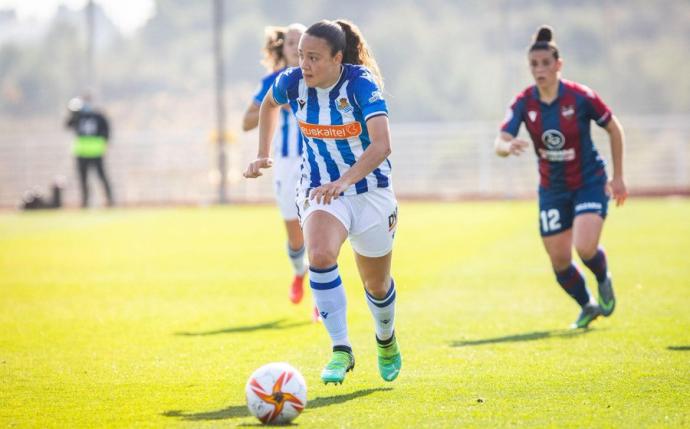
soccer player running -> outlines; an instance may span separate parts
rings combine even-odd
[[[606,256],[599,242],[611,194],[618,205],[622,205],[628,195],[623,175],[623,131],[619,122],[599,96],[587,87],[561,78],[562,61],[550,27],[542,26],[538,31],[528,51],[529,66],[536,84],[519,93],[508,110],[495,144],[496,153],[500,156],[519,155],[529,146],[528,142],[515,138],[523,121],[532,140],[538,160],[540,178],[539,195],[539,215],[541,236],[559,284],[581,307],[581,311],[572,328],[586,328],[598,315],[610,316],[614,310],[615,299]],[[613,179],[607,183],[605,163],[594,146],[590,133],[590,120],[604,128],[609,135],[613,164]],[[582,273],[573,262],[571,250],[573,245],[584,264],[595,274],[598,284],[598,304],[591,296]]]
[[[273,138],[275,163],[274,184],[275,197],[285,224],[288,238],[287,252],[294,271],[294,276],[289,295],[290,301],[296,304],[300,302],[303,296],[303,281],[307,268],[305,257],[304,239],[299,222],[295,200],[297,185],[299,181],[303,147],[302,135],[293,116],[285,107],[280,112],[278,129]],[[287,67],[296,67],[299,61],[297,51],[299,40],[306,27],[301,24],[296,23],[286,27],[270,27],[266,29],[266,39],[263,64],[268,68],[269,74],[262,79],[260,86],[245,114],[243,121],[243,130],[248,131],[257,127],[259,120],[259,108],[266,94],[278,75]],[[315,306],[313,320],[318,321],[320,316]]]
[[[384,380],[391,381],[398,377],[402,361],[394,330],[395,286],[390,274],[393,242],[397,224],[397,204],[391,184],[391,165],[387,158],[391,151],[387,109],[382,93],[382,81],[377,64],[358,28],[346,20],[329,21],[324,20],[314,24],[306,30],[299,43],[299,67],[288,69],[280,74],[262,102],[259,121],[260,139],[257,159],[250,163],[244,175],[250,179],[262,175],[261,170],[272,165],[269,155],[272,134],[277,124],[280,106],[288,104],[296,117],[305,139],[305,148],[297,204],[305,238],[310,268],[310,283],[316,302],[333,345],[332,357],[321,373],[324,383],[341,383],[355,364],[346,322],[346,296],[338,270],[337,259],[342,245],[349,236],[369,307],[375,322],[379,373]]]

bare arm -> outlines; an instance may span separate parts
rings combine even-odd
[[[323,199],[324,204],[329,204],[332,199],[337,199],[341,193],[348,189],[351,185],[356,183],[365,177],[381,164],[391,154],[391,143],[388,117],[385,115],[379,115],[368,120],[366,124],[369,135],[371,139],[371,143],[351,168],[337,180],[333,182],[325,184],[313,190],[310,194],[310,199],[316,199],[318,203]]]
[[[259,121],[260,105],[258,105],[254,102],[252,102],[247,109],[244,116],[243,121],[242,128],[244,132],[249,131],[257,127]]]
[[[518,139],[506,132],[502,131],[496,138],[494,144],[494,148],[497,155],[505,158],[511,154],[518,156],[529,146],[529,143],[523,140]]]
[[[270,158],[270,153],[272,138],[277,127],[278,117],[277,115],[280,107],[274,100],[271,88],[269,90],[263,101],[259,110],[259,118],[258,122],[259,128],[259,145],[256,159],[251,162],[244,173],[244,177],[249,178],[255,178],[262,175],[260,170],[272,167],[272,161]]]
[[[616,116],[613,116],[605,128],[609,135],[613,168],[613,176],[609,185],[613,197],[616,201],[617,206],[622,205],[627,197],[627,188],[625,184],[623,163],[624,161],[624,133],[621,125]]]

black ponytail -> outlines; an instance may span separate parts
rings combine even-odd
[[[542,25],[537,32],[533,37],[533,41],[530,47],[528,52],[539,50],[547,50],[552,52],[555,59],[558,60],[559,58],[559,50],[556,44],[553,39],[553,28],[547,25]]]

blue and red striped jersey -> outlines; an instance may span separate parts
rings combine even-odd
[[[508,110],[500,130],[516,137],[523,121],[533,142],[538,161],[541,187],[550,190],[575,190],[587,185],[606,180],[605,162],[596,149],[591,138],[591,121],[595,121],[599,126],[605,127],[612,118],[612,112],[596,93],[586,86],[566,80],[560,80],[557,99],[548,104],[540,101],[536,84],[519,93]]]

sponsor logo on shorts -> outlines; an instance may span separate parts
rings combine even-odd
[[[360,123],[355,121],[344,125],[326,125],[310,124],[299,120],[299,125],[303,135],[308,138],[333,139],[344,139],[358,137],[362,132],[362,128]]]
[[[398,211],[397,206],[395,210],[388,218],[389,228],[389,232],[394,230],[397,224],[397,213]]]
[[[580,203],[575,206],[575,210],[576,212],[587,211],[601,211],[603,207],[602,203],[596,202],[582,202],[584,203]]]

